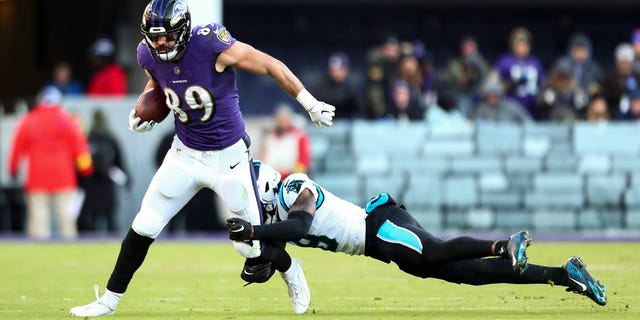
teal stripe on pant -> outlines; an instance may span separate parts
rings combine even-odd
[[[400,227],[394,224],[387,219],[381,226],[378,230],[377,235],[378,238],[386,242],[400,244],[421,254],[422,254],[423,246],[421,241],[419,237],[414,233],[406,228]]]

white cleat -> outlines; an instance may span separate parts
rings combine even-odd
[[[290,268],[285,272],[281,273],[282,278],[286,283],[288,287],[288,294],[291,299],[295,315],[296,314],[304,314],[308,309],[310,302],[310,291],[303,270],[302,264],[298,259],[292,258],[292,262]]]
[[[98,284],[94,286],[96,297],[96,301],[86,305],[78,306],[74,307],[70,309],[70,314],[74,316],[81,317],[86,317],[109,316],[114,315],[117,304],[113,307],[108,305],[106,301],[105,297],[99,297],[99,292]]]

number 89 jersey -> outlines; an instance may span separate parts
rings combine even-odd
[[[167,105],[174,112],[176,135],[186,146],[198,150],[221,150],[239,141],[244,135],[245,127],[239,105],[239,98],[235,78],[235,70],[229,67],[222,72],[215,71],[215,63],[218,56],[236,42],[223,25],[214,23],[194,27],[191,39],[182,57],[176,62],[157,62],[153,57],[144,41],[139,44],[137,50],[137,57],[139,65],[150,73],[153,78],[161,87],[167,97]]]
[[[365,221],[366,215],[364,209],[357,206],[334,195],[311,180],[306,174],[298,173],[288,176],[282,183],[278,191],[277,208],[279,218],[283,220],[287,219],[289,210],[301,191],[307,188],[316,196],[316,209],[308,235],[293,243],[305,247],[315,247],[330,251],[347,253],[351,255],[363,255],[365,247],[366,225]]]

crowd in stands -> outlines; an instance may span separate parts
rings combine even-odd
[[[594,46],[588,34],[576,32],[568,39],[566,53],[560,55],[547,67],[533,54],[534,36],[526,27],[514,27],[506,40],[510,49],[491,61],[482,55],[482,45],[472,36],[466,36],[459,40],[459,53],[440,64],[435,64],[433,56],[422,41],[401,40],[394,34],[387,34],[380,43],[369,50],[366,57],[364,96],[359,96],[349,82],[349,57],[340,52],[331,55],[328,62],[327,75],[316,91],[319,97],[337,106],[337,118],[344,118],[425,120],[430,124],[454,124],[462,122],[545,121],[571,123],[577,121],[613,121],[636,120],[640,115],[640,28],[633,30],[628,42],[619,43],[612,54],[612,68],[606,68],[593,57]]]

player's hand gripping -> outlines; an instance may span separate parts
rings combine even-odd
[[[136,117],[135,113],[135,109],[132,109],[129,116],[129,129],[136,132],[145,132],[150,130],[154,127],[156,123],[153,121],[145,121],[141,123],[140,124],[141,119],[140,117]]]
[[[318,100],[313,97],[306,89],[303,89],[296,98],[297,100],[308,112],[312,121],[318,128],[324,126],[332,126],[332,120],[335,114],[335,108],[334,106]]]
[[[227,222],[226,226],[228,230],[230,240],[240,241],[244,241],[253,239],[253,226],[248,222],[242,219],[238,218],[230,218],[225,221]]]

